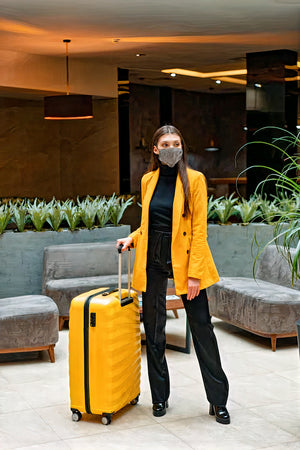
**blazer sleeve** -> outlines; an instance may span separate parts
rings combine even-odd
[[[140,234],[140,228],[142,227],[140,227],[135,230],[135,231],[128,235],[133,239],[131,246],[132,248],[136,248]],[[143,201],[145,192],[145,182],[144,177],[142,177],[141,184],[141,197],[142,203],[143,205]]]
[[[199,172],[194,179],[194,183],[192,197],[192,207],[191,228],[192,234],[191,236],[190,253],[188,271],[188,277],[191,277],[201,279],[207,262],[207,258],[211,259],[211,255],[207,240],[207,191],[206,180],[203,174]]]

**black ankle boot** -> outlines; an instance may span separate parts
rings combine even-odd
[[[157,417],[160,417],[165,415],[166,413],[166,408],[168,408],[168,401],[164,402],[153,403],[153,415]]]
[[[228,411],[226,407],[224,406],[218,406],[210,404],[209,413],[211,415],[215,415],[216,417],[216,421],[219,423],[225,424],[229,424],[230,422],[230,416]]]

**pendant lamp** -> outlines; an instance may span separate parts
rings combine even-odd
[[[69,39],[62,40],[66,45],[66,95],[48,96],[44,98],[44,118],[48,120],[61,120],[88,119],[93,118],[92,100],[92,96],[88,95],[70,95],[69,90],[69,67],[68,44],[72,41]]]

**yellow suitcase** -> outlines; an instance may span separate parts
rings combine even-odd
[[[130,251],[128,266],[128,289],[121,289],[121,248],[119,248],[119,288],[112,290],[105,288],[99,288],[77,296],[71,302],[69,321],[69,375],[72,421],[80,421],[83,412],[91,414],[102,414],[102,423],[108,425],[111,421],[112,415],[129,403],[134,404],[138,402],[140,391],[140,377],[141,345],[139,307],[137,294],[130,291]]]

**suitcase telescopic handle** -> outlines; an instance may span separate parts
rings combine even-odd
[[[121,270],[122,264],[122,252],[123,244],[121,243],[118,247],[119,258],[118,277],[118,286],[119,298],[120,304],[122,304],[121,291],[121,282],[122,268]],[[130,247],[128,247],[128,302],[130,299],[130,294],[131,276],[131,258]]]

